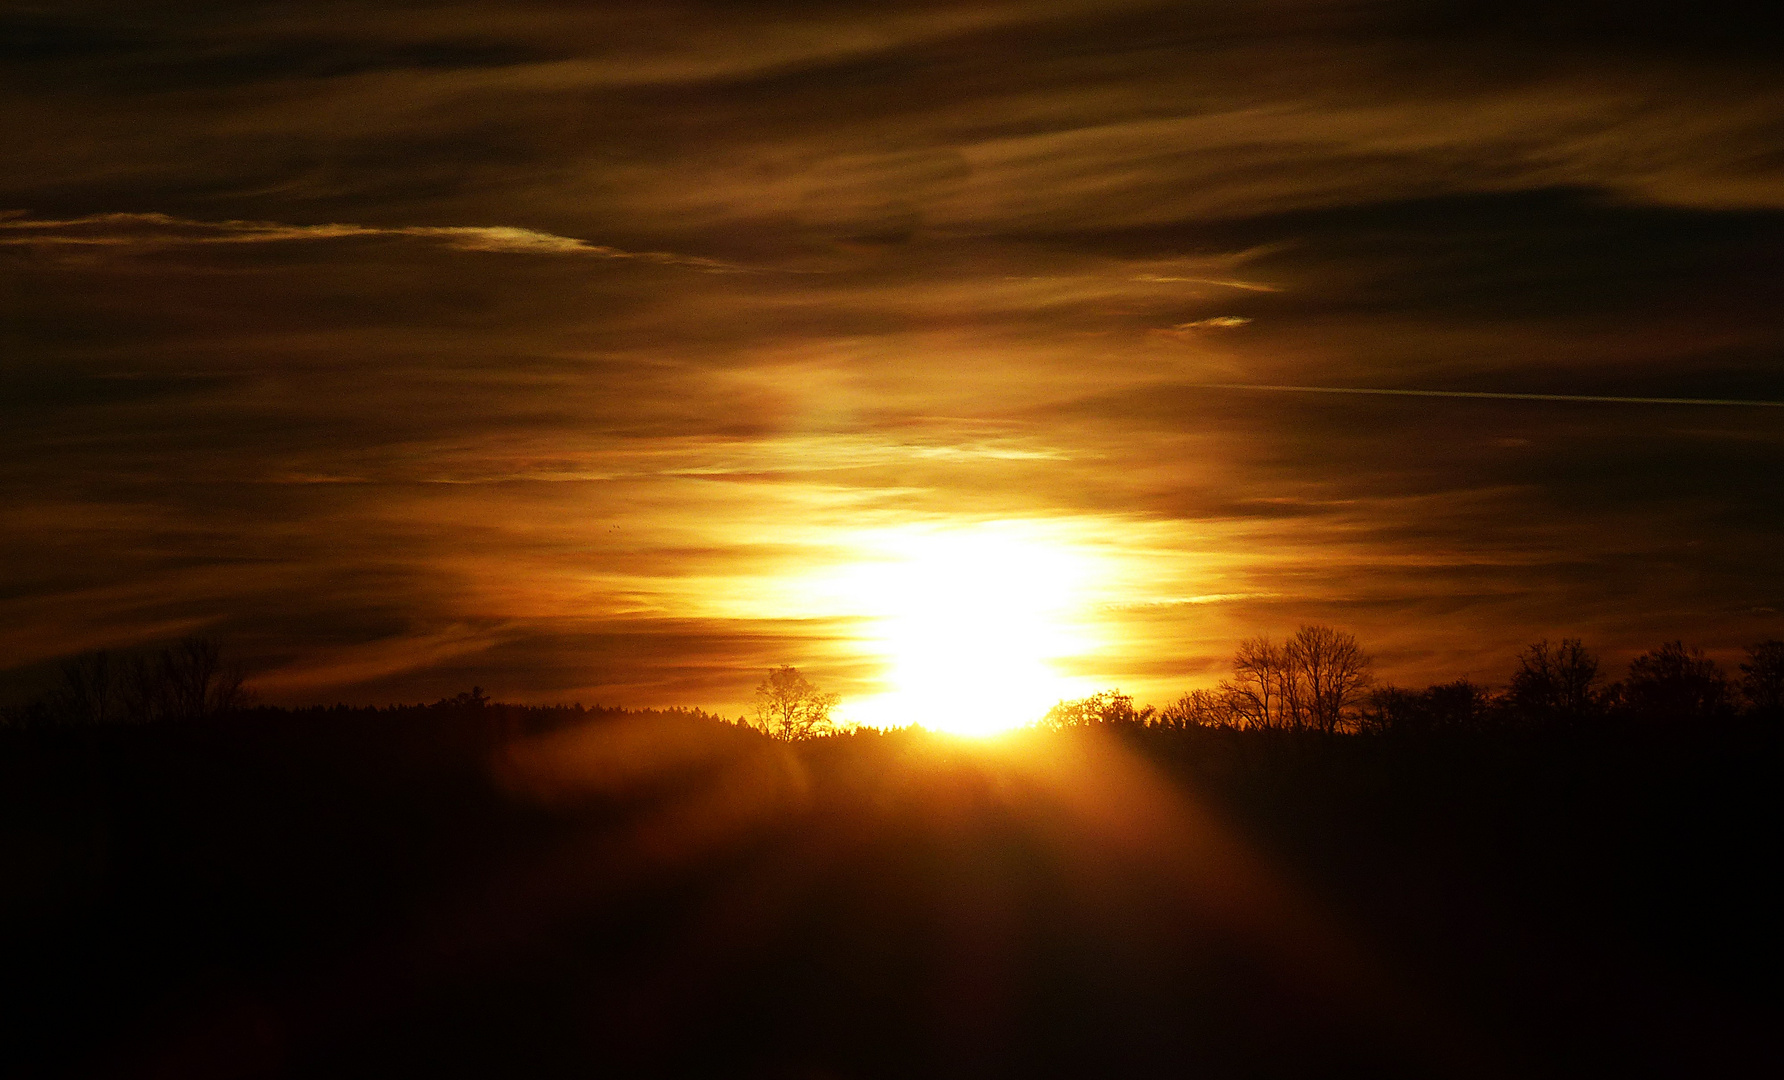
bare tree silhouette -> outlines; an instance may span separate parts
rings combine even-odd
[[[83,724],[103,724],[117,718],[121,707],[121,670],[108,652],[101,651],[82,655],[66,661],[61,665],[62,683],[50,697],[49,706],[53,715],[67,722]]]
[[[1507,696],[1508,704],[1521,719],[1535,723],[1575,723],[1600,715],[1607,701],[1597,687],[1599,661],[1578,639],[1565,638],[1556,646],[1545,639],[1530,645],[1517,656],[1518,668],[1512,676]]]
[[[1154,721],[1157,726],[1178,730],[1194,728],[1234,728],[1242,725],[1242,719],[1234,707],[1230,688],[1198,689],[1187,692],[1158,712]]]
[[[132,720],[145,721],[202,719],[235,711],[250,703],[240,664],[225,660],[220,644],[208,638],[188,637],[152,655],[133,657],[123,671],[121,695],[125,714]]]
[[[157,651],[121,656],[103,651],[83,654],[62,662],[60,684],[27,710],[41,723],[82,725],[206,718],[236,711],[252,703],[241,664],[227,659],[219,643],[202,637],[188,637]]]
[[[1773,639],[1747,647],[1748,660],[1740,664],[1740,691],[1752,710],[1758,714],[1773,717],[1784,715],[1784,642]]]
[[[1385,686],[1369,691],[1365,706],[1356,715],[1356,729],[1365,734],[1420,734],[1484,730],[1492,722],[1494,701],[1488,688],[1464,679],[1416,690]]]
[[[836,726],[831,714],[839,699],[838,695],[822,691],[794,668],[784,665],[770,671],[756,689],[755,711],[758,726],[777,738],[798,739],[834,732]]]
[[[1243,640],[1235,652],[1231,678],[1222,681],[1214,691],[1190,691],[1166,709],[1158,718],[1170,726],[1238,727],[1265,730],[1311,730],[1332,733],[1344,728],[1369,685],[1371,660],[1353,634],[1327,626],[1306,624],[1280,646],[1264,635]]]
[[[1369,669],[1372,661],[1351,633],[1322,625],[1308,625],[1300,628],[1283,649],[1290,677],[1287,683],[1290,709],[1296,720],[1296,726],[1329,734],[1340,730],[1370,681]]]
[[[1295,673],[1284,647],[1276,646],[1267,635],[1242,640],[1235,654],[1232,679],[1221,683],[1219,691],[1226,707],[1239,726],[1270,730],[1298,726],[1291,702],[1296,698]]]
[[[1622,692],[1624,705],[1636,716],[1659,720],[1704,720],[1724,715],[1732,710],[1731,688],[1721,667],[1695,647],[1687,647],[1680,641],[1672,641],[1641,655],[1632,660]]]

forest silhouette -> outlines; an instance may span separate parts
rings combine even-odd
[[[1754,644],[1733,673],[1679,641],[1642,653],[1614,680],[1580,640],[1540,641],[1521,651],[1503,688],[1456,680],[1415,690],[1378,683],[1363,645],[1342,629],[1308,625],[1287,638],[1242,641],[1227,678],[1156,708],[1113,689],[1055,706],[1032,727],[983,741],[911,730],[841,730],[834,695],[786,664],[766,672],[752,714],[502,704],[477,687],[426,706],[278,708],[253,703],[250,682],[217,643],[191,638],[148,653],[71,658],[54,692],[5,712],[0,738],[5,1074],[11,1076],[1434,1076],[1721,1075],[1776,1067],[1778,763],[1784,717],[1784,642]]]

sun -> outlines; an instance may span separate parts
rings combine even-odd
[[[868,619],[863,644],[885,663],[887,692],[851,703],[845,718],[861,724],[888,728],[913,724],[961,734],[989,734],[1034,722],[1056,701],[1085,692],[1078,682],[1060,675],[1055,664],[1090,648],[1081,617],[1085,594],[1097,573],[1094,556],[1031,523],[997,522],[968,526],[886,530],[861,537],[862,559],[841,569],[835,583],[850,608]]]

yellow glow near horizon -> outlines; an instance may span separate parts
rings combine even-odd
[[[839,717],[858,724],[888,728],[912,724],[960,734],[990,734],[1033,722],[1058,700],[1089,692],[1075,680],[1061,676],[1053,665],[1061,659],[1086,652],[1091,645],[1080,625],[1084,598],[1098,569],[1094,557],[1026,523],[998,522],[963,528],[908,528],[871,534],[860,541],[867,557],[840,570],[830,583],[838,600],[871,620],[862,645],[885,658],[889,691],[843,704]]]

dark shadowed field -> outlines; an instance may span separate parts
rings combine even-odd
[[[1778,1068],[1778,729],[1769,725],[1405,738],[1103,728],[968,742],[906,731],[783,743],[698,715],[488,707],[252,713],[210,723],[0,731],[5,1073],[10,1076],[347,1077],[682,1075],[788,1077],[1029,1076],[1759,1076]]]

